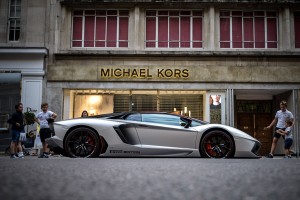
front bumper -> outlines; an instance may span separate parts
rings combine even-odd
[[[258,152],[261,146],[261,144],[259,141],[255,140],[251,140],[243,138],[237,138],[236,136],[235,140],[236,148],[235,156],[233,157],[240,158],[260,158],[262,157],[258,155]]]

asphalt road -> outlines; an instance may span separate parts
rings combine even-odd
[[[300,159],[296,158],[290,159],[270,159],[266,158],[258,159],[207,159],[185,158],[108,158],[86,159],[74,159],[62,157],[54,157],[47,159],[41,159],[34,157],[27,157],[23,159],[12,159],[2,156],[0,160],[0,200],[11,200],[16,199],[27,200],[58,200],[62,199],[81,200],[136,200],[152,199],[163,200],[208,200],[212,199],[253,200],[300,199]]]

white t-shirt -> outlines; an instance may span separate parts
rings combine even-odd
[[[291,127],[288,127],[284,130],[287,132],[289,132],[285,135],[285,139],[291,138],[292,140],[293,136],[291,131]]]
[[[285,113],[284,111],[283,113],[282,110],[277,111],[275,117],[276,119],[277,117],[278,121],[276,127],[279,128],[285,128],[285,123],[287,119],[293,119],[293,114],[291,112],[286,109]]]
[[[53,113],[52,111],[48,111],[46,112],[41,112],[36,115],[36,117],[40,122],[40,126],[41,130],[43,128],[49,128],[49,125],[47,119],[51,118],[51,117]]]

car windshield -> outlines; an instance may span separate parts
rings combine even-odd
[[[206,123],[201,123],[200,121],[192,120],[191,127],[201,126],[205,124]]]

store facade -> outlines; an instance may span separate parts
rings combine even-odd
[[[157,111],[182,114],[201,119],[214,123],[221,123],[236,127],[259,139],[263,144],[262,154],[270,149],[272,134],[263,130],[272,120],[281,100],[287,100],[289,105],[288,109],[297,115],[297,99],[299,94],[298,85],[287,83],[262,83],[264,79],[272,79],[268,73],[262,74],[259,66],[259,60],[250,67],[241,67],[227,66],[223,62],[221,57],[217,66],[212,66],[208,58],[202,58],[198,61],[194,57],[192,62],[185,57],[179,58],[170,57],[134,58],[125,58],[121,61],[120,58],[102,59],[98,57],[94,60],[89,56],[85,58],[73,58],[69,60],[64,55],[62,60],[56,59],[57,66],[48,69],[48,85],[47,90],[49,102],[57,111],[61,110],[60,116],[64,119],[80,117],[83,110],[87,110],[90,115],[96,115],[114,112],[137,111]],[[277,70],[273,78],[276,79],[287,68],[286,63],[281,70]],[[290,80],[298,79],[298,73],[289,73]],[[260,76],[260,80],[256,83],[248,83],[250,79]],[[219,79],[227,79],[226,83],[218,83]],[[216,64],[216,57],[212,63]],[[237,62],[242,62],[239,57]],[[192,63],[183,65],[180,63]],[[114,64],[104,64],[113,62]]]
[[[248,3],[246,12],[243,5],[198,3],[184,5],[184,12],[181,3],[137,3],[133,5],[126,3],[107,4],[103,3],[77,3],[73,1],[63,1],[54,8],[60,15],[58,30],[56,48],[50,50],[50,57],[47,69],[47,101],[62,120],[79,117],[84,109],[91,115],[129,111],[155,111],[175,113],[202,119],[209,122],[229,125],[238,128],[259,139],[262,143],[261,155],[268,153],[272,139],[272,132],[262,130],[265,126],[269,125],[279,107],[279,102],[285,99],[288,103],[288,109],[292,111],[295,117],[299,117],[300,67],[300,49],[296,48],[297,34],[294,36],[296,13],[286,4],[279,5],[261,4],[258,9],[254,4]],[[248,26],[250,20],[259,32],[246,36],[247,29],[242,31],[243,41],[234,36],[241,21],[243,27]],[[299,124],[296,120],[294,150],[299,153]],[[282,27],[287,27],[291,30],[288,37]],[[256,41],[248,42],[248,37],[256,37]],[[282,150],[278,148],[276,154],[281,154]],[[266,29],[263,35],[259,35],[263,29]],[[186,31],[180,31],[187,27]]]
[[[42,101],[44,82],[45,70],[45,57],[47,54],[47,50],[44,48],[0,48],[0,94],[1,126],[3,130],[8,130],[8,125],[6,122],[8,118],[11,113],[16,112],[14,107],[18,102],[22,102],[24,107],[24,112],[29,111],[35,112],[40,110],[40,106]]]
[[[10,138],[9,125],[7,121],[13,112],[15,112],[15,105],[20,102],[23,102],[24,112],[29,111],[35,113],[40,110],[40,106],[42,101],[45,84],[44,78],[45,76],[45,57],[48,53],[45,48],[0,48],[0,141],[0,150],[4,151],[10,143]],[[35,129],[35,126],[26,126],[27,130]]]

